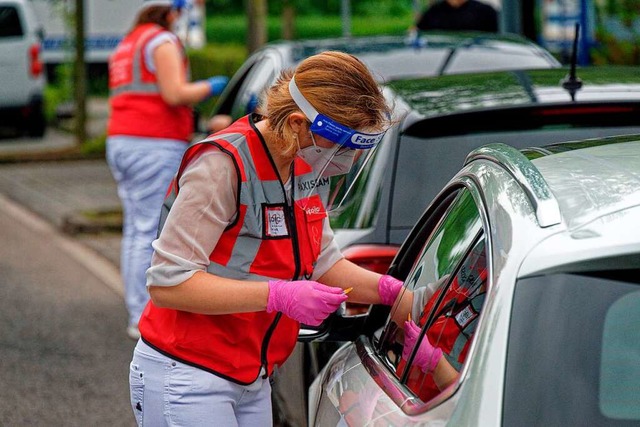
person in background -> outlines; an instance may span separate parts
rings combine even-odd
[[[226,84],[227,78],[219,75],[206,80],[190,83],[187,58],[181,42],[171,30],[186,0],[151,0],[143,3],[137,15],[134,26],[117,47],[109,60],[110,114],[107,131],[106,154],[109,166],[116,182],[123,209],[123,232],[120,267],[125,289],[125,302],[128,313],[127,335],[133,339],[139,338],[138,320],[149,298],[146,286],[145,272],[150,264],[152,250],[151,243],[156,236],[161,206],[169,184],[191,139],[194,128],[192,105],[220,93]]]
[[[441,0],[425,10],[418,19],[413,30],[427,31],[432,30],[457,31],[477,31],[490,32],[494,33],[498,32],[498,13],[491,5],[475,0]]]
[[[334,238],[323,200],[329,189],[327,177],[346,173],[352,168],[357,151],[367,151],[377,146],[389,124],[389,109],[380,88],[362,61],[342,52],[323,52],[303,60],[294,71],[284,71],[268,90],[257,113],[250,114],[187,150],[165,201],[165,209],[147,281],[151,298],[140,320],[141,338],[136,346],[130,366],[131,407],[139,425],[161,426],[172,425],[271,426],[272,418],[270,378],[276,367],[282,365],[294,349],[301,323],[317,326],[346,300],[370,304],[393,304],[403,284],[398,280],[363,269],[343,257]]]

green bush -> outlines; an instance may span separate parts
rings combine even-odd
[[[192,80],[204,79],[216,75],[221,75],[232,76],[247,58],[247,52],[246,47],[240,44],[227,44],[223,45],[219,44],[208,44],[205,48],[198,50],[190,50],[188,53],[190,63]]]
[[[386,34],[404,34],[412,22],[413,16],[410,12],[402,16],[386,16],[382,15],[364,16],[356,16],[352,17],[351,33],[355,36]],[[246,29],[247,23],[245,16],[208,16],[206,23],[206,36],[209,43],[233,43],[241,45],[246,43],[247,33]],[[295,20],[295,38],[302,39],[332,37],[342,36],[342,23],[339,16],[325,16],[315,15],[313,16],[297,16]],[[270,16],[268,20],[268,41],[274,41],[282,38],[282,23],[280,17]]]
[[[217,44],[208,44],[205,48],[198,50],[192,50],[188,52],[191,70],[191,77],[192,81],[200,80],[217,75],[223,75],[230,78],[242,64],[247,57],[247,50],[245,46],[232,44],[225,45]],[[207,116],[212,109],[217,99],[213,98],[199,104],[195,108],[196,110]]]

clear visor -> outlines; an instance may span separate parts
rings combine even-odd
[[[289,84],[289,90],[293,100],[300,109],[311,122],[310,128],[312,139],[316,134],[336,144],[329,148],[318,147],[314,140],[314,146],[300,150],[310,154],[300,156],[312,167],[313,173],[298,186],[298,190],[303,191],[302,197],[306,198],[316,191],[321,195],[328,213],[338,208],[373,154],[378,144],[382,139],[386,131],[375,133],[368,133],[355,130],[341,124],[319,113],[304,97],[295,84],[296,79],[292,78]]]

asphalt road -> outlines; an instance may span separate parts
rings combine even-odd
[[[129,403],[128,390],[128,366],[134,345],[123,333],[126,323],[126,314],[121,295],[87,268],[86,251],[48,225],[0,199],[0,426],[135,426]]]

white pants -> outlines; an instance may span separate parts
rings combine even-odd
[[[130,382],[131,404],[138,426],[173,426],[196,427],[202,426],[239,427],[246,426],[267,427],[272,426],[271,387],[269,379],[259,378],[253,383],[247,386],[239,385],[197,368],[181,363],[163,355],[139,340],[130,365]]]
[[[162,204],[171,180],[176,173],[187,144],[179,141],[122,136],[114,136],[107,139],[107,160],[117,185],[123,209],[123,234],[121,247],[120,268],[125,290],[125,302],[129,316],[129,325],[136,325],[149,298],[146,286],[146,270],[149,268],[153,251],[151,244],[156,237]]]

